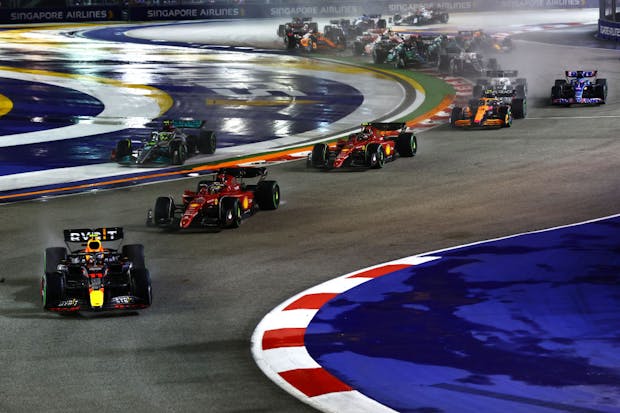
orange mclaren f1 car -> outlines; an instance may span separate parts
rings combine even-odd
[[[510,127],[513,119],[510,105],[503,102],[495,96],[486,95],[478,99],[472,99],[466,107],[454,107],[451,114],[450,123],[453,128],[495,128]]]

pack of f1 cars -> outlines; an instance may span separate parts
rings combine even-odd
[[[394,25],[425,25],[439,23],[447,23],[449,19],[449,13],[445,9],[438,7],[431,7],[429,8],[421,7],[416,10],[406,15],[395,14],[392,19]]]
[[[341,139],[334,144],[320,143],[315,144],[307,159],[307,167],[328,169],[348,167],[382,168],[386,161],[395,160],[397,156],[406,157],[414,157],[417,151],[417,140],[415,135],[407,130],[406,124],[399,122],[372,122],[363,124],[360,132],[350,134],[347,138]]]
[[[450,125],[454,128],[493,128],[510,127],[512,123],[512,119],[511,106],[495,96],[491,93],[478,99],[471,99],[468,105],[461,107],[455,106],[452,110],[450,121]]]
[[[243,219],[253,215],[259,210],[274,210],[278,208],[280,200],[280,188],[276,181],[266,180],[267,170],[263,167],[237,167],[233,168],[221,168],[208,180],[201,180],[196,190],[184,190],[181,204],[176,204],[171,196],[158,197],[153,208],[148,210],[147,217],[147,226],[154,226],[166,229],[209,228],[218,229],[239,227]],[[245,184],[245,179],[259,178],[255,184]]]
[[[587,71],[579,70],[577,71],[565,71],[566,79],[556,79],[554,85],[551,89],[551,103],[554,105],[564,105],[568,106],[572,104],[605,104],[607,96],[607,79],[597,78],[597,71]]]
[[[473,89],[473,98],[479,98],[485,95],[492,94],[505,103],[511,106],[512,115],[514,119],[524,118],[527,113],[526,99],[527,87],[527,81],[523,78],[518,78],[518,70],[490,70],[486,72],[486,78],[477,79],[476,84]]]
[[[318,31],[318,24],[312,21],[312,17],[294,17],[291,21],[284,24],[280,24],[277,31],[277,35],[283,39],[287,49],[294,49],[298,44],[298,40],[307,33]]]
[[[112,151],[111,159],[122,165],[131,166],[143,166],[182,165],[188,157],[199,153],[206,154],[213,154],[216,149],[216,136],[214,132],[204,128],[205,122],[196,120],[163,120],[161,129],[157,131],[152,131],[149,137],[143,140],[123,139],[117,143],[116,149]],[[193,131],[186,133],[186,128]]]
[[[485,61],[481,53],[470,51],[466,51],[457,47],[453,48],[446,48],[439,57],[438,64],[438,69],[440,73],[452,75],[472,75],[476,76],[481,75],[487,70],[498,70],[499,66],[496,58],[491,58]]]
[[[127,244],[118,249],[123,240],[123,230],[120,226],[94,229],[69,229],[64,231],[64,240],[67,247],[53,247],[45,249],[44,272],[41,282],[41,296],[44,309],[56,312],[65,312],[141,309],[149,307],[152,301],[150,274],[145,266],[144,249],[141,244]]]

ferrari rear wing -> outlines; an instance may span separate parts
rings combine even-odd
[[[235,167],[233,168],[221,168],[216,172],[219,174],[221,173],[239,178],[253,178],[261,176],[266,175],[266,167]]]
[[[489,77],[495,78],[512,77],[517,77],[518,75],[518,71],[516,70],[487,70],[486,72],[486,76]]]
[[[578,78],[589,77],[594,77],[597,75],[597,71],[585,71],[579,70],[577,71],[565,71],[566,78],[567,77],[574,77]]]
[[[402,122],[367,122],[369,123],[364,123],[363,122],[362,127],[369,126],[378,130],[384,131],[388,131],[399,130],[406,128],[406,123]]]

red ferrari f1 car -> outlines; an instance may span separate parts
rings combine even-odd
[[[388,123],[376,122],[362,123],[362,131],[350,134],[348,138],[342,139],[331,145],[324,143],[315,144],[312,151],[308,156],[307,163],[308,167],[323,168],[327,169],[345,167],[355,167],[382,168],[386,161],[395,160],[397,156],[406,157],[414,157],[417,151],[417,140],[414,134],[406,131],[406,124],[397,122]]]
[[[276,181],[265,179],[267,172],[265,167],[237,167],[235,168],[221,168],[213,175],[212,179],[200,181],[196,190],[184,190],[181,205],[175,204],[174,199],[169,196],[157,198],[153,209],[149,210],[147,216],[147,226],[156,226],[161,228],[174,229],[201,228],[209,227],[214,228],[236,228],[240,226],[242,219],[250,216],[259,210],[274,210],[278,208],[280,199],[280,189]],[[248,184],[244,183],[244,178],[259,178],[255,184]]]

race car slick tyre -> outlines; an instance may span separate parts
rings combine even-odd
[[[461,120],[463,111],[463,109],[459,107],[454,107],[452,110],[450,119],[450,123],[451,127],[456,128],[456,122],[457,120]]]
[[[412,157],[416,155],[417,149],[417,140],[416,136],[412,133],[401,133],[397,138],[395,148],[396,146],[396,150],[401,157]]]
[[[280,200],[280,191],[279,186],[276,181],[263,181],[258,183],[256,190],[256,198],[258,205],[261,210],[274,210],[278,208]]]
[[[135,268],[131,270],[130,281],[130,286],[131,294],[141,299],[142,299],[143,303],[149,306],[152,304],[152,294],[151,285],[150,274],[148,270],[144,268]]]
[[[327,167],[329,160],[329,149],[327,144],[323,143],[319,143],[314,145],[312,152],[312,166],[317,167]]]
[[[174,215],[175,207],[173,199],[170,197],[157,197],[153,211],[153,223],[158,226],[167,227],[172,226]]]
[[[373,169],[379,169],[383,167],[385,163],[385,153],[382,146],[378,144],[370,144],[367,149],[366,158],[368,166]]]
[[[511,105],[512,114],[513,118],[518,119],[525,118],[526,114],[526,101],[523,99],[516,99],[516,98],[512,100]]]
[[[503,121],[503,126],[507,128],[511,126],[512,122],[512,115],[508,109],[509,108],[504,107],[500,107],[499,110],[500,117]]]
[[[238,228],[241,224],[241,209],[237,198],[224,198],[222,201],[222,213],[221,220],[223,228]]]
[[[188,152],[188,153],[192,155],[197,153],[198,151],[197,141],[198,139],[195,135],[190,135],[186,137]]]
[[[597,79],[595,83],[596,97],[597,97],[603,100],[602,104],[604,104],[607,96],[607,90],[608,88],[606,79]]]
[[[198,144],[197,142],[199,152],[206,154],[213,154],[216,150],[216,137],[215,132],[211,131],[201,131],[200,135],[198,138]]]
[[[144,250],[144,246],[141,244],[129,244],[122,247],[122,255],[130,260],[133,264],[133,268],[137,268],[141,269],[145,268]]]
[[[45,273],[52,273],[57,271],[57,267],[60,262],[66,259],[67,251],[65,247],[52,247],[50,248],[46,248],[45,253]]]
[[[474,85],[472,96],[476,98],[478,98],[482,96],[483,94],[483,86],[481,85],[476,85],[475,87]]]
[[[41,282],[41,292],[42,304],[45,309],[53,307],[63,300],[64,296],[64,278],[62,274],[55,272],[49,272],[44,275]]]
[[[129,156],[132,154],[132,143],[130,139],[124,139],[117,142],[115,153],[115,160],[117,161],[121,161],[124,157]]]

